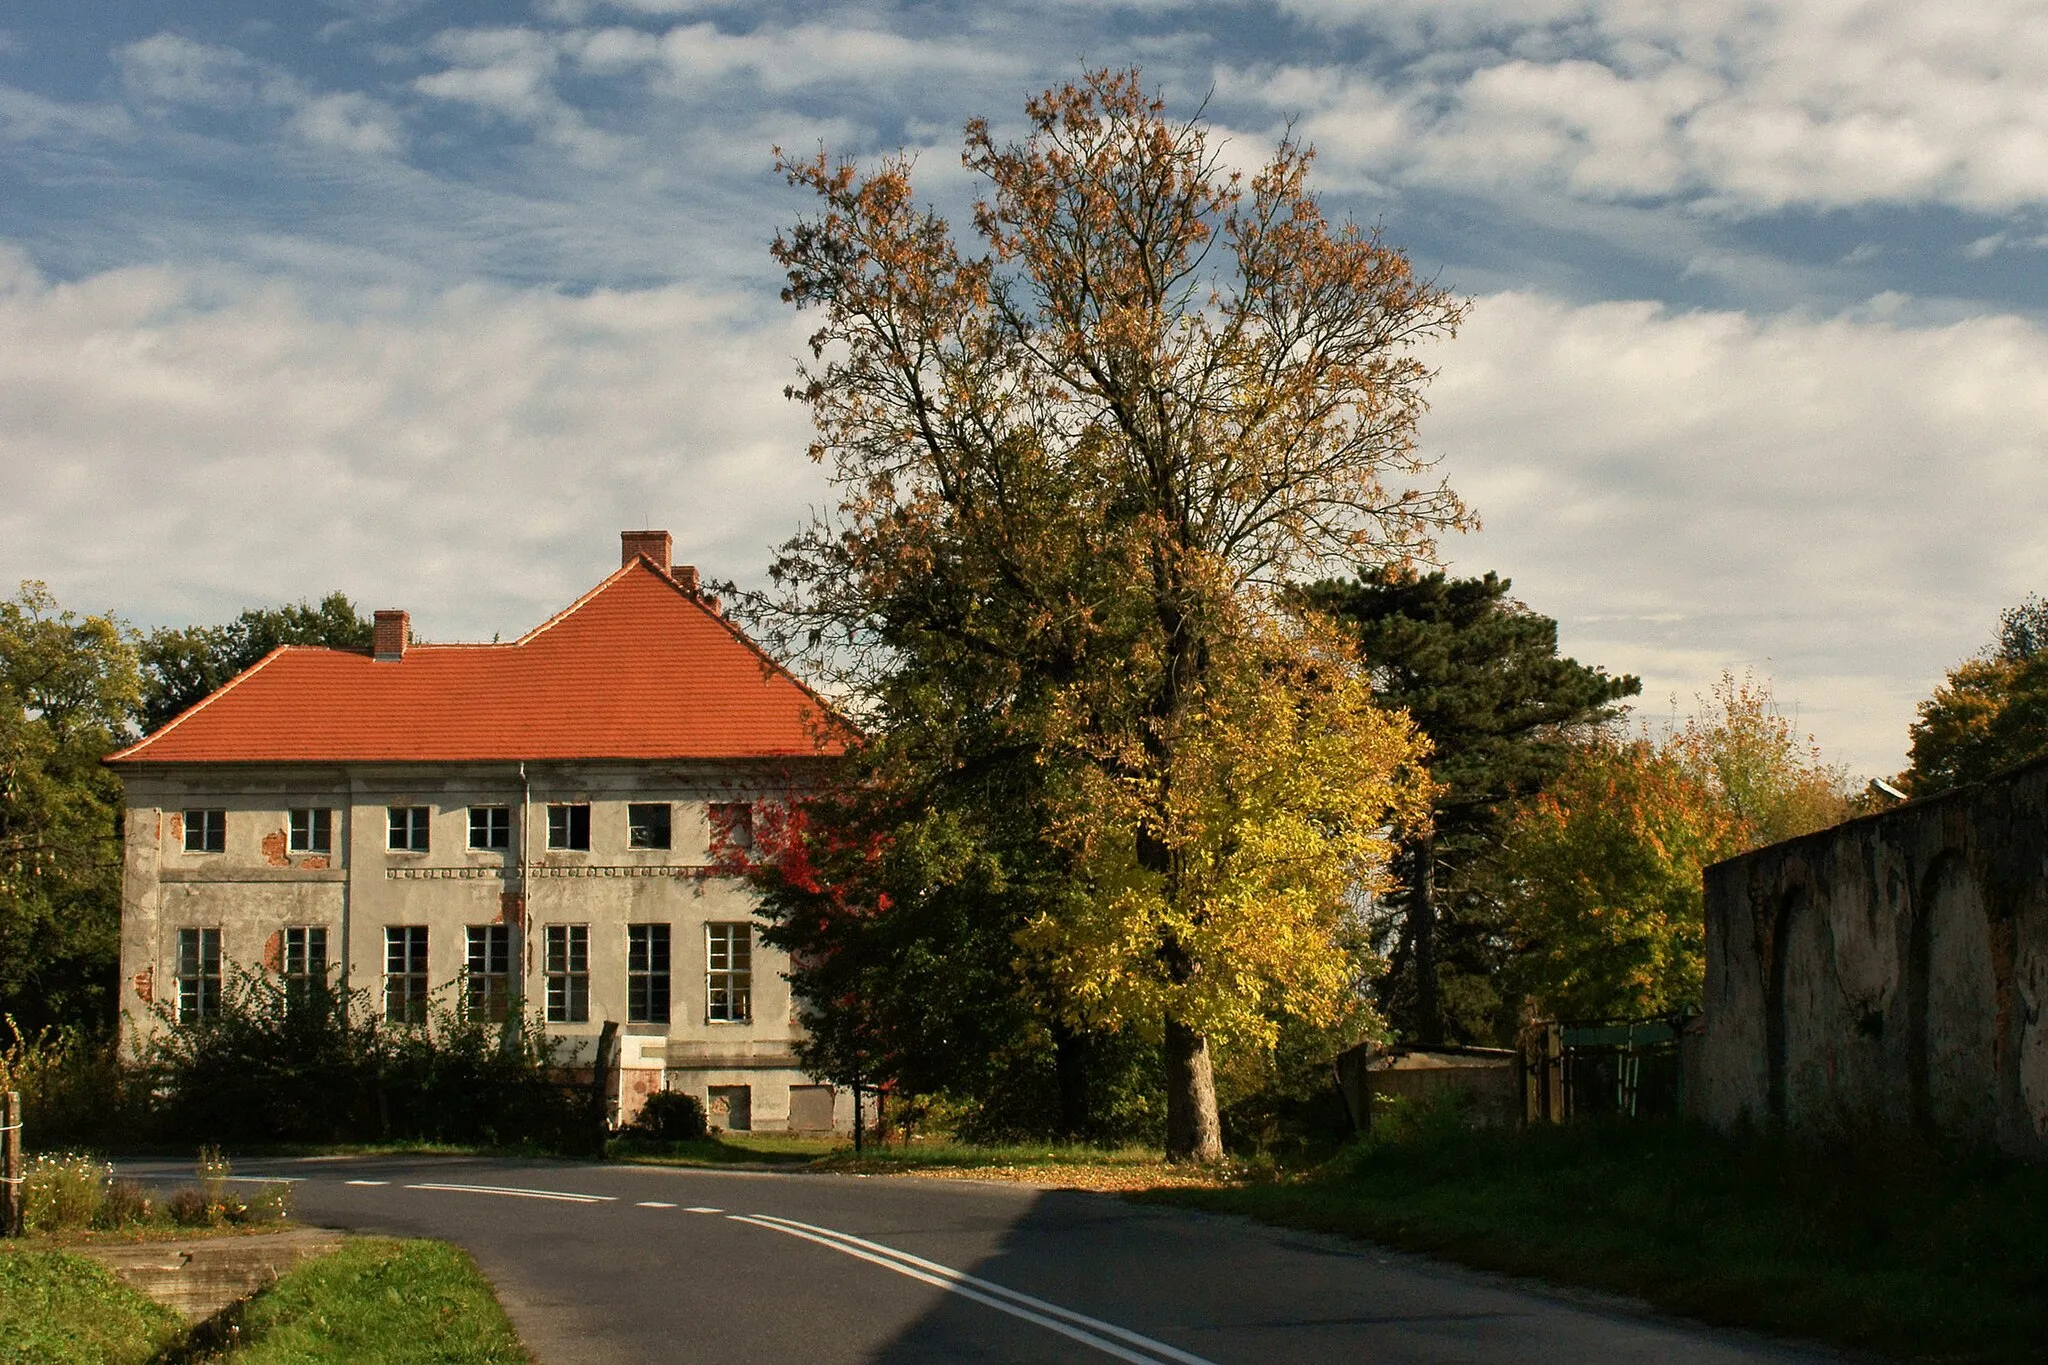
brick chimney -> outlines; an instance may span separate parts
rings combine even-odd
[[[631,565],[637,557],[646,557],[660,572],[669,573],[671,568],[672,540],[670,533],[664,530],[621,531],[621,567]]]
[[[378,610],[374,614],[373,658],[378,661],[402,661],[409,639],[409,614],[402,610]]]
[[[680,565],[672,569],[672,576],[684,590],[694,595],[700,594],[700,576],[696,567],[691,565]]]

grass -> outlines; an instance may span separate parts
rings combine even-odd
[[[1225,1188],[1157,1190],[1139,1196],[1148,1201],[1245,1214],[1273,1223],[1358,1236],[1479,1266],[1631,1295],[1671,1313],[1896,1355],[1955,1362],[2039,1362],[2048,1308],[2048,1167],[1869,1145],[1832,1151],[1803,1149],[1767,1139],[1729,1137],[1683,1125],[1643,1122],[1480,1133],[1441,1123],[1366,1142],[1316,1173]]]
[[[354,1238],[333,1254],[300,1266],[218,1321],[191,1335],[178,1315],[122,1284],[103,1266],[87,1257],[56,1250],[0,1250],[0,1365],[142,1365],[146,1362],[213,1361],[232,1365],[532,1365],[489,1286],[466,1254],[441,1242]]]
[[[184,1339],[185,1329],[179,1316],[119,1282],[103,1265],[84,1257],[55,1250],[0,1250],[0,1363],[18,1365],[141,1365]]]
[[[364,1237],[348,1241],[339,1251],[293,1270],[246,1304],[237,1321],[241,1343],[227,1358],[231,1365],[488,1365],[531,1365],[490,1287],[465,1252],[443,1243]]]

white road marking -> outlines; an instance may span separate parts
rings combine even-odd
[[[389,1181],[381,1180],[352,1179],[345,1182],[348,1186],[388,1186]]]
[[[1162,1360],[1187,1365],[1213,1365],[1209,1361],[1134,1332],[882,1244],[837,1231],[764,1214],[727,1216],[735,1221],[780,1232],[822,1245],[1033,1323],[1133,1365],[1158,1365]]]
[[[451,1183],[419,1183],[406,1185],[405,1189],[416,1190],[476,1193],[577,1203],[617,1202],[615,1197],[549,1190]]]
[[[722,1209],[705,1206],[691,1206],[684,1211],[697,1214],[719,1214],[724,1212]]]
[[[677,1207],[674,1203],[659,1201],[641,1201],[635,1205],[643,1208],[670,1209]]]
[[[231,1183],[286,1184],[303,1182],[304,1177],[279,1176],[230,1175],[223,1177],[212,1177]]]

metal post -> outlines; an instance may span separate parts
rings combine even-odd
[[[21,1151],[22,1105],[19,1092],[7,1091],[0,1100],[0,1235],[17,1238],[23,1234],[24,1211],[22,1194],[23,1168]]]

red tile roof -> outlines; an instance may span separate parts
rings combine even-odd
[[[555,759],[727,759],[808,756],[842,752],[852,732],[822,701],[701,600],[647,561],[637,558],[560,614],[510,645],[412,645],[398,661],[376,661],[365,653],[304,646],[282,646],[154,734],[107,758],[109,763],[342,762]]]

